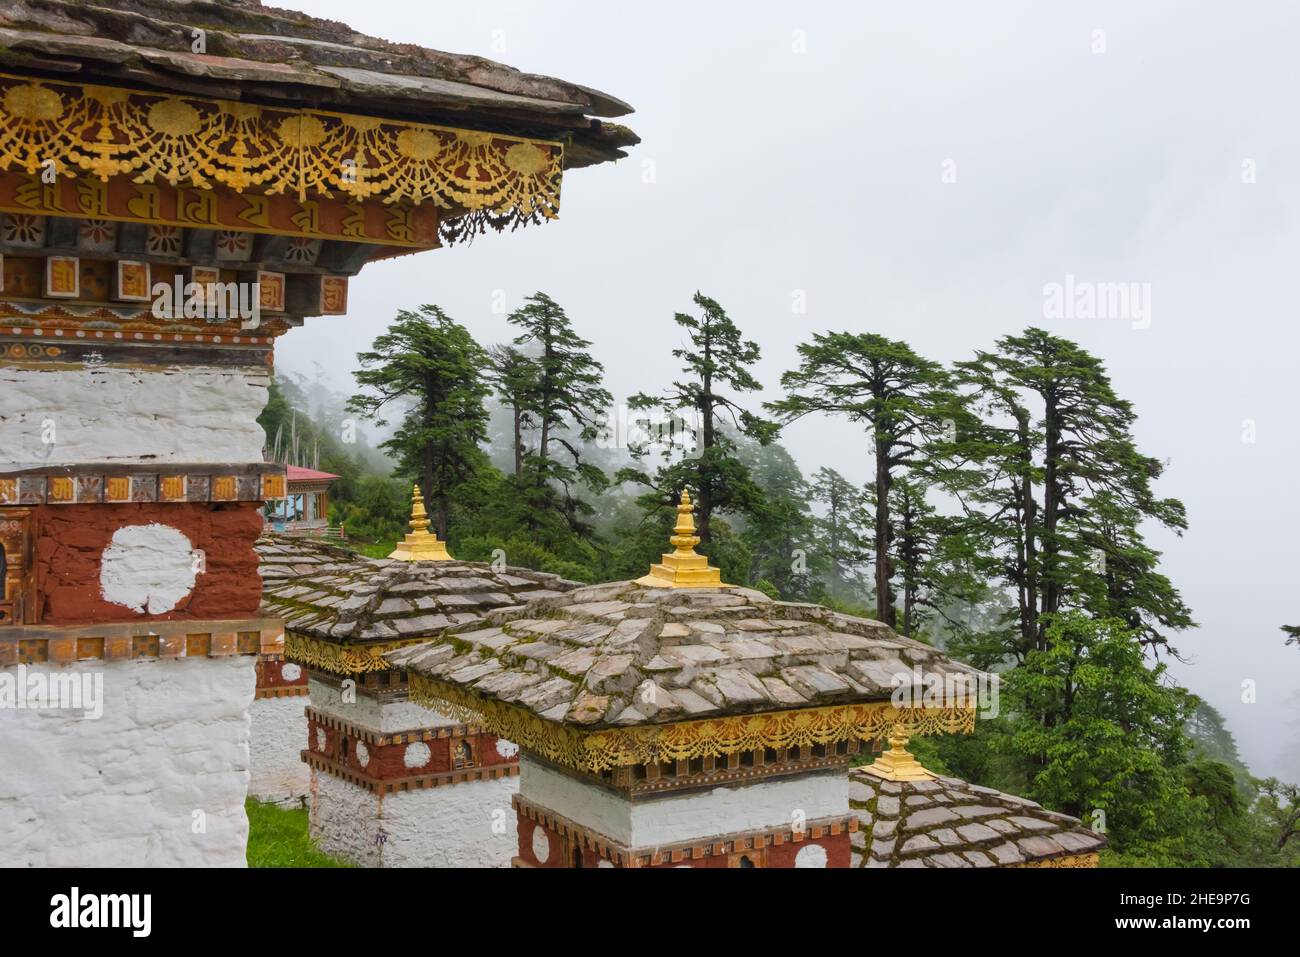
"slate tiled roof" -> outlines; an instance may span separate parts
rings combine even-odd
[[[331,481],[341,477],[337,474],[291,465],[286,465],[286,478],[289,483],[312,481]]]
[[[1094,853],[1106,846],[1106,839],[1072,817],[1047,810],[1026,799],[943,775],[932,781],[895,782],[883,780],[858,768],[850,772],[850,802],[859,818],[860,828],[852,837],[854,867],[987,867],[1020,865]]]
[[[366,644],[429,636],[452,626],[478,622],[489,610],[516,607],[535,598],[558,597],[579,584],[552,574],[511,567],[498,572],[487,564],[466,562],[411,562],[369,559],[334,545],[297,538],[264,535],[257,543],[263,586],[262,613],[284,619],[288,631],[336,643]]]
[[[893,677],[919,666],[931,674],[974,675],[975,670],[949,660],[933,647],[899,636],[879,622],[843,615],[816,605],[773,601],[761,592],[740,588],[664,589],[625,582],[583,587],[525,608],[488,613],[486,624],[459,628],[435,641],[387,653],[388,661],[432,678],[446,680],[483,697],[518,705],[547,719],[588,727],[666,723],[706,717],[891,699]]]
[[[566,167],[586,166],[625,155],[621,148],[640,142],[629,129],[593,118],[628,115],[633,108],[615,97],[575,83],[527,73],[481,57],[452,54],[366,36],[341,23],[268,6],[254,0],[17,0],[0,4],[0,43],[8,67],[21,67],[63,78],[149,87],[169,92],[305,106],[571,140],[565,154]],[[205,31],[205,53],[193,53],[194,29]],[[437,17],[437,6],[427,5],[427,17]]]

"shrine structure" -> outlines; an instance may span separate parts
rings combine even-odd
[[[21,774],[5,774],[0,809],[0,864],[243,865],[247,830],[243,804],[249,780],[249,716],[257,663],[281,654],[282,623],[261,615],[257,552],[263,501],[285,494],[284,468],[263,461],[264,436],[256,419],[265,404],[276,338],[308,317],[346,314],[350,280],[366,263],[462,242],[481,232],[539,224],[557,215],[564,171],[617,158],[637,137],[602,118],[629,113],[627,104],[583,86],[523,73],[499,64],[366,37],[343,25],[242,0],[188,3],[171,0],[25,0],[0,14],[0,580],[0,678],[23,693],[23,704],[0,711],[0,751]]]
[[[852,839],[852,866],[865,868],[914,867],[963,868],[1014,867],[1094,868],[1107,839],[1071,816],[1050,811],[1027,799],[927,771],[906,750],[907,737],[895,734],[887,751],[871,765],[850,771],[849,798],[859,825]]]
[[[280,539],[259,542],[265,585],[262,610],[285,620],[288,667],[304,666],[310,697],[305,713],[285,708],[254,715],[255,753],[265,755],[265,767],[282,767],[290,753],[285,743],[297,734],[292,753],[309,771],[306,787],[311,835],[323,851],[361,866],[505,866],[516,842],[512,798],[518,786],[518,747],[488,730],[410,700],[406,671],[385,659],[385,653],[428,640],[455,626],[474,627],[491,611],[559,597],[578,585],[548,573],[455,560],[422,522],[424,515],[417,489],[411,531],[395,554],[440,554],[439,559],[365,559],[322,544]]]
[[[527,606],[487,613],[486,624],[452,628],[440,639],[386,653],[389,664],[406,669],[412,699],[515,742],[521,747],[516,867],[849,867],[859,819],[850,804],[848,766],[861,747],[904,728],[913,733],[970,731],[975,721],[974,695],[940,698],[918,707],[894,706],[895,677],[919,669],[958,681],[978,674],[923,643],[900,637],[881,623],[840,614],[815,605],[774,601],[761,592],[721,584],[718,572],[696,553],[692,507],[683,493],[671,552],[642,580],[584,587]]]

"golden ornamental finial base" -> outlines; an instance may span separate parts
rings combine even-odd
[[[734,587],[721,582],[719,569],[709,565],[707,557],[696,553],[693,547],[701,541],[694,533],[693,507],[688,493],[684,488],[677,508],[678,516],[670,542],[676,550],[662,554],[662,562],[651,566],[650,573],[636,580],[635,584],[659,588],[701,588]]]
[[[707,568],[700,571],[674,569],[661,564],[656,564],[651,566],[651,572],[633,582],[646,587],[665,588],[706,588],[735,587],[721,582],[719,569]]]
[[[436,534],[428,531],[429,522],[419,487],[417,484],[413,488],[413,504],[410,524],[412,529],[387,557],[391,559],[407,561],[449,561],[454,560],[447,550],[445,543],[437,538]]]
[[[422,534],[414,532],[408,534],[387,557],[391,559],[409,561],[450,561],[454,560],[447,550],[445,543],[427,531]]]
[[[895,734],[889,738],[891,748],[880,755],[873,763],[862,768],[865,772],[885,780],[896,781],[915,781],[934,780],[936,775],[924,768],[916,758],[905,748],[910,737]]]

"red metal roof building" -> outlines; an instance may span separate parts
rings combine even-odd
[[[316,537],[344,537],[344,531],[340,526],[331,534],[328,518],[328,488],[340,476],[332,473],[290,465],[286,469],[286,495],[267,502],[267,521],[275,531],[283,534]]]

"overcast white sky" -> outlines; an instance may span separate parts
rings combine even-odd
[[[350,390],[353,359],[402,307],[437,302],[487,344],[508,337],[496,300],[511,308],[539,288],[561,301],[606,368],[616,397],[653,389],[674,373],[675,311],[687,309],[697,287],[720,301],[764,351],[759,375],[773,397],[779,374],[795,363],[795,345],[819,329],[872,331],[903,340],[935,360],[952,361],[1032,323],[1077,340],[1106,361],[1118,392],[1136,405],[1142,450],[1171,462],[1159,492],[1184,500],[1192,528],[1182,539],[1157,533],[1153,539],[1202,627],[1177,642],[1191,664],[1173,666],[1179,679],[1223,711],[1254,771],[1300,778],[1300,649],[1284,646],[1279,625],[1300,623],[1295,541],[1300,528],[1296,268],[1300,242],[1300,8],[1291,3],[789,2],[433,2],[426,0],[278,0],[373,35],[494,59],[606,90],[638,108],[627,121],[644,139],[628,160],[566,176],[560,222],[368,267],[353,281],[347,318],[315,319],[281,340],[276,361],[311,376],[319,362],[334,388]],[[1045,319],[1043,286],[1069,276],[1081,281],[1150,283],[1151,321]],[[861,483],[871,472],[864,435],[846,423],[805,419],[783,436],[806,473],[828,464]],[[1255,681],[1256,703],[1242,702],[1245,680]],[[801,292],[808,311],[791,310]]]

